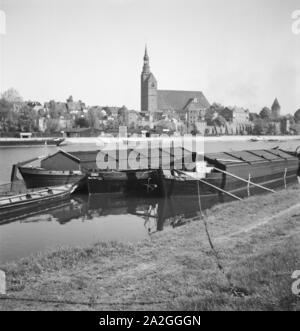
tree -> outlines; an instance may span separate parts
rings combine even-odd
[[[300,109],[299,109],[295,112],[294,116],[294,120],[295,118],[296,123],[300,123]]]
[[[49,133],[58,132],[60,130],[59,121],[58,119],[54,119],[50,118],[51,119],[48,119],[46,124],[47,128],[46,132],[47,131]]]
[[[77,127],[84,128],[88,128],[89,126],[89,124],[85,117],[80,117],[75,120],[75,124]]]
[[[296,124],[292,124],[290,127],[290,132],[291,130],[294,134],[299,135],[300,133],[300,123],[294,123]]]
[[[216,103],[214,103],[206,110],[205,115],[205,121],[206,121],[208,125],[214,125],[214,121],[217,117],[219,115],[223,113],[225,108],[225,107],[220,104]]]
[[[252,121],[252,122],[257,120],[257,118],[258,120],[260,116],[256,113],[250,113],[249,116],[249,120]]]
[[[217,117],[217,114],[214,109],[210,108],[206,111],[205,117],[205,121],[206,121],[208,125],[212,125],[213,124],[213,120]]]
[[[37,115],[35,111],[30,107],[28,105],[24,105],[20,108],[19,112],[18,125],[20,129],[20,131],[26,131],[31,132],[36,130],[37,129],[36,127]]]
[[[5,99],[6,98],[1,98],[0,101],[0,121],[2,122],[9,119],[8,118],[9,114],[12,109],[12,104]]]
[[[270,119],[272,114],[271,110],[267,107],[265,107],[261,110],[260,115],[260,117],[263,119]]]
[[[2,98],[11,103],[18,103],[23,102],[23,100],[21,96],[17,90],[13,88],[9,88],[9,89],[2,93]]]
[[[267,120],[260,118],[254,121],[253,135],[254,134],[259,135],[266,134],[268,132],[269,128],[269,122]]]
[[[73,97],[71,94],[67,100],[66,99],[67,103],[69,102],[72,103],[73,101]]]
[[[213,121],[213,124],[217,126],[224,126],[226,125],[226,121],[224,117],[222,115],[218,115]]]

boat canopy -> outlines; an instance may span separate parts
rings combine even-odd
[[[278,149],[274,149],[270,150],[257,150],[239,151],[235,151],[215,153],[210,153],[205,155],[205,160],[212,164],[216,164],[226,166],[230,166],[242,164],[252,164],[265,162],[284,161],[288,160],[293,161],[298,160],[297,158],[289,154]]]

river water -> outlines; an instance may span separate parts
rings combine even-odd
[[[85,246],[100,241],[138,241],[148,237],[157,231],[161,231],[166,227],[175,227],[183,224],[185,218],[191,218],[199,214],[199,205],[198,198],[179,199],[175,197],[167,200],[159,199],[146,199],[130,198],[126,199],[116,198],[106,198],[97,196],[75,195],[70,202],[63,203],[34,216],[22,218],[9,223],[0,224],[0,264],[22,258],[34,253],[40,252],[60,246],[66,247]],[[59,147],[39,147],[0,148],[0,184],[9,182],[12,165],[17,162],[48,154],[54,153]],[[294,150],[300,145],[300,140],[263,142],[237,141],[221,141],[215,142],[205,142],[205,149],[207,153],[212,152],[253,149],[269,149],[278,146],[283,149]],[[96,149],[96,145],[88,144],[70,144],[62,148],[67,151]],[[210,208],[211,201],[202,201],[202,208]]]

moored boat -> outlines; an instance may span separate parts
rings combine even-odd
[[[106,171],[100,171],[92,173],[88,177],[88,188],[89,194],[101,193],[102,194],[113,194],[140,193],[145,193],[149,194],[155,191],[157,187],[157,176],[156,171],[150,170],[132,170],[124,171],[108,170]]]
[[[70,198],[70,194],[74,191],[74,185],[64,185],[66,186],[52,187],[46,188],[44,189],[11,196],[3,197],[0,198],[0,221],[6,220],[17,217],[24,214],[37,212],[41,206],[45,206],[49,207],[52,203],[56,203]]]
[[[278,149],[271,150],[260,150],[218,153],[205,155],[204,159],[207,163],[208,167],[211,171],[203,177],[199,178],[195,178],[195,172],[165,171],[160,171],[160,192],[162,196],[181,195],[195,195],[200,194],[201,198],[209,197],[213,198],[222,194],[222,190],[237,195],[244,195],[254,191],[252,183],[260,185],[270,189],[278,187],[283,187],[289,183],[296,182],[299,171],[299,162],[298,158],[292,155]]]
[[[29,167],[17,166],[20,172],[28,189],[35,188],[47,187],[52,186],[57,186],[71,184],[78,184],[78,189],[83,189],[86,184],[85,176],[87,176],[80,171],[72,170],[47,170],[42,168],[34,167]]]

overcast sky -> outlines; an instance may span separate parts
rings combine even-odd
[[[300,108],[300,36],[292,33],[292,12],[300,7],[300,0],[112,0],[0,0],[0,8],[6,13],[6,34],[0,34],[0,69],[1,91],[14,86],[25,99],[44,101],[54,99],[63,101],[71,94],[75,100],[81,99],[89,105],[125,105],[129,108],[140,109],[140,75],[145,44],[147,42],[151,69],[158,81],[158,89],[202,90],[210,102],[243,106],[257,112],[264,106],[270,106],[277,96],[285,114]]]

